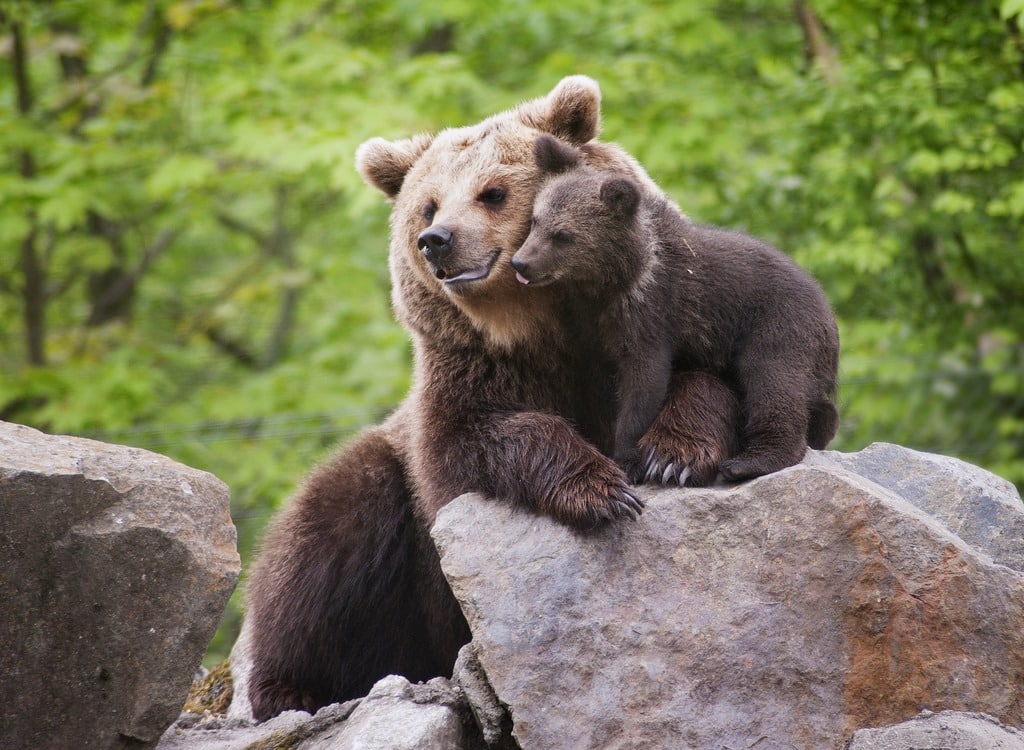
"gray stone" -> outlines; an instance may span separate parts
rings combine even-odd
[[[994,718],[985,714],[944,711],[936,714],[929,711],[900,724],[882,728],[857,730],[846,750],[1024,750],[1024,733],[1004,725]]]
[[[511,729],[505,725],[510,723],[508,713],[500,703],[489,682],[477,655],[475,644],[471,642],[460,650],[453,671],[453,680],[463,692],[486,746],[496,746],[504,742]]]
[[[233,688],[233,696],[226,718],[241,721],[254,722],[251,703],[248,692],[251,669],[251,660],[249,654],[249,646],[251,629],[246,618],[243,623],[239,634],[229,656],[230,669]]]
[[[998,564],[952,532],[949,518],[940,523],[899,495],[898,481],[888,489],[847,469],[811,459],[808,463],[731,488],[641,490],[648,507],[638,523],[618,523],[585,534],[486,498],[464,495],[442,510],[433,531],[444,571],[470,622],[479,659],[500,702],[510,708],[514,736],[523,748],[730,747],[837,749],[856,729],[905,721],[924,708],[986,712],[1013,726],[1024,723],[1024,574]],[[988,496],[1017,494],[994,479],[987,479]],[[1022,515],[1024,508],[1006,501],[1006,512]],[[1005,557],[1020,553],[1007,539]]]
[[[453,750],[475,750],[481,746],[473,734],[466,731],[470,720],[463,697],[447,680],[439,678],[424,684],[411,684],[403,677],[391,676],[380,680],[365,698],[322,708],[314,715],[299,711],[288,711],[260,725],[244,720],[184,715],[164,734],[157,750],[253,750],[257,748],[287,747],[302,750],[407,750],[426,748],[441,748]]]
[[[210,474],[192,469],[150,452],[75,438],[50,436],[23,426],[0,423],[0,632],[0,746],[7,748],[95,748],[152,747],[179,712],[191,681],[236,582],[240,567],[226,486]]]
[[[422,690],[424,686],[414,686],[402,677],[392,676],[379,681],[346,721],[300,744],[298,750],[421,750],[425,748],[463,748],[465,741],[463,717],[455,707],[457,698],[453,692],[447,702],[441,692],[451,689],[441,686],[448,681],[431,681],[435,695],[418,697],[415,688]]]
[[[348,719],[359,704],[359,699],[339,704],[332,704],[321,709],[314,715],[301,711],[286,711],[270,720],[257,725],[250,721],[213,716],[201,716],[184,714],[165,733],[157,746],[158,750],[270,750],[274,748],[296,748],[304,741],[330,731],[334,727]]]
[[[811,453],[807,464],[841,467],[879,484],[929,514],[970,545],[991,556],[996,562],[1024,572],[1024,517],[1020,495],[1012,483],[981,468],[952,457],[922,452],[887,443],[875,443],[856,453],[825,452]]]

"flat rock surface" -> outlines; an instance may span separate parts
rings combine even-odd
[[[731,488],[642,490],[647,507],[639,523],[624,522],[584,534],[480,496],[463,496],[443,509],[433,530],[445,573],[470,622],[479,659],[499,700],[510,708],[516,739],[523,748],[695,747],[840,749],[856,729],[906,721],[924,708],[982,711],[1014,726],[1024,723],[1024,575],[992,561],[995,553],[1009,560],[1020,550],[989,551],[955,534],[962,524],[952,511],[941,522],[899,493],[937,493],[921,468],[921,481],[884,485],[845,466],[833,455],[813,455],[807,463]],[[1017,522],[1024,511],[1012,486],[990,479],[985,490]],[[910,452],[901,456],[904,477],[922,465]],[[959,513],[968,519],[976,504],[964,502]],[[951,478],[946,488],[965,486]]]

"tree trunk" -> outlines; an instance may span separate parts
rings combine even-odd
[[[794,0],[794,11],[804,34],[805,44],[805,57],[809,68],[816,65],[821,71],[822,75],[827,83],[832,84],[837,82],[839,75],[839,69],[838,56],[835,50],[828,42],[826,30],[820,19],[808,3],[801,0]]]
[[[20,251],[20,264],[23,276],[22,301],[27,363],[34,366],[42,366],[46,364],[45,340],[46,278],[37,247],[37,225],[35,215],[29,215],[30,227],[22,241]],[[28,58],[23,29],[20,23],[11,21],[12,52],[12,69],[15,85],[18,112],[22,116],[27,116],[33,108],[33,97],[28,69]],[[31,179],[36,175],[35,161],[32,152],[24,148],[18,153],[19,171],[22,178]]]

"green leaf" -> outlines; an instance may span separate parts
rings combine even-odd
[[[40,222],[53,224],[55,229],[64,232],[80,225],[84,222],[87,211],[90,207],[92,196],[83,188],[75,186],[68,186],[60,188],[39,204],[37,211]]]
[[[1000,17],[1005,20],[1015,17],[1024,12],[1024,0],[1002,0],[1000,7]]]
[[[168,198],[183,190],[191,190],[205,185],[216,172],[216,164],[210,159],[190,154],[180,154],[171,156],[162,162],[146,181],[145,188],[148,194],[155,198]]]
[[[950,215],[973,212],[975,206],[975,199],[971,196],[952,190],[946,190],[938,194],[932,202],[933,209],[937,212]]]

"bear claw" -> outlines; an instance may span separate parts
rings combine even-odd
[[[644,508],[644,503],[640,498],[628,490],[623,490],[618,499],[618,505],[621,515],[624,515],[634,521],[638,520]]]

